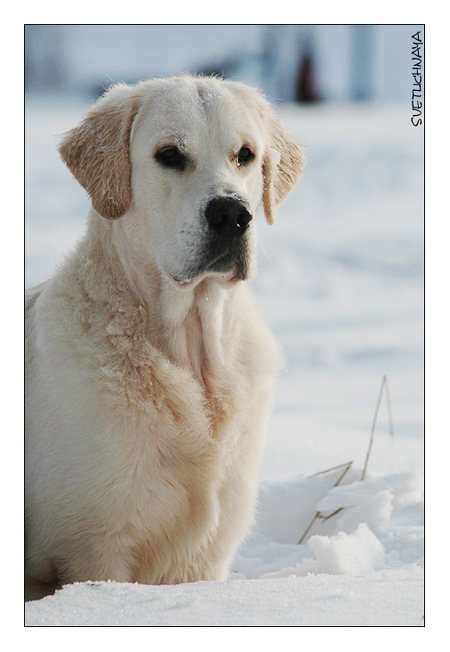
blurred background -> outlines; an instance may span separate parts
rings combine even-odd
[[[269,96],[282,121],[305,148],[307,163],[302,180],[278,211],[276,226],[270,227],[259,217],[259,274],[252,286],[286,359],[280,376],[263,467],[263,478],[270,479],[315,472],[351,460],[362,467],[382,378],[388,376],[395,436],[390,439],[385,396],[382,401],[369,471],[421,470],[423,462],[423,129],[411,125],[412,37],[423,25],[29,25],[25,26],[26,282],[28,287],[48,278],[82,234],[89,206],[88,197],[61,162],[56,148],[63,132],[75,126],[104,89],[114,81],[133,82],[147,78],[185,73],[215,73],[259,87]]]
[[[404,25],[29,25],[25,26],[25,89],[39,93],[62,92],[89,97],[95,96],[113,81],[133,82],[153,76],[178,74],[182,72],[203,73],[216,73],[258,86],[275,99],[304,102],[338,100],[408,100],[411,92],[411,80],[407,72],[411,66],[411,35],[422,26]]]

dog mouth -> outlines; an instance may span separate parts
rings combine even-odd
[[[247,247],[246,242],[241,240],[231,246],[227,251],[213,255],[211,260],[205,263],[203,271],[215,273],[226,273],[233,270],[237,279],[240,280],[247,280],[249,264]]]
[[[250,272],[250,260],[248,243],[246,238],[233,238],[225,246],[223,242],[217,241],[213,239],[204,245],[198,255],[195,262],[191,264],[180,274],[171,275],[174,280],[180,285],[186,287],[207,276],[217,276],[221,279],[230,282],[243,281],[248,279]]]

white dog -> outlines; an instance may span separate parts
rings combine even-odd
[[[53,279],[30,290],[27,297],[26,576],[29,598],[45,595],[65,583],[98,579],[157,584],[226,578],[230,561],[251,520],[277,359],[277,348],[254,307],[246,282],[255,269],[255,213],[262,202],[267,221],[273,223],[274,211],[295,184],[303,163],[300,149],[275,116],[266,100],[257,91],[237,82],[187,76],[113,87],[92,109],[80,126],[67,133],[59,149],[63,160],[93,200],[86,234]]]

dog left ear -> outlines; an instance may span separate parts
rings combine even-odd
[[[131,200],[129,142],[131,127],[140,104],[138,98],[132,94],[127,87],[120,85],[114,87],[98,102],[80,125],[66,133],[59,149],[62,158],[74,176],[90,195],[94,209],[103,217],[112,220],[120,217],[128,210]]]
[[[273,224],[275,220],[275,209],[283,202],[298,180],[305,164],[303,153],[300,147],[291,135],[283,126],[270,108],[265,113],[265,119],[268,131],[269,142],[263,162],[264,185],[263,196],[263,205],[266,219],[269,224]]]

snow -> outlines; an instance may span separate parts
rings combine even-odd
[[[411,126],[408,106],[382,104],[326,105],[315,107],[279,106],[280,118],[306,147],[307,167],[299,185],[278,212],[276,224],[270,228],[260,216],[260,269],[253,288],[269,323],[283,349],[286,360],[278,384],[262,468],[258,510],[252,531],[235,556],[228,580],[175,586],[144,586],[111,582],[74,584],[49,597],[26,604],[26,625],[180,625],[307,625],[423,625],[423,195],[423,132]],[[83,231],[88,202],[84,192],[69,175],[55,150],[59,135],[76,124],[87,106],[30,97],[26,104],[26,265],[27,287],[46,279]],[[361,480],[377,398],[384,374],[388,378],[395,437],[389,436],[386,394],[382,397],[366,479]]]
[[[325,626],[360,625],[364,613],[364,625],[422,625],[422,572],[416,567],[395,571],[384,571],[353,577],[351,583],[342,575],[309,575],[305,577],[292,576],[281,579],[241,580],[223,582],[209,582],[161,587],[120,584],[115,582],[76,584],[66,587],[58,594],[27,605],[27,625],[131,626],[136,625],[169,626],[234,626],[321,625]]]

